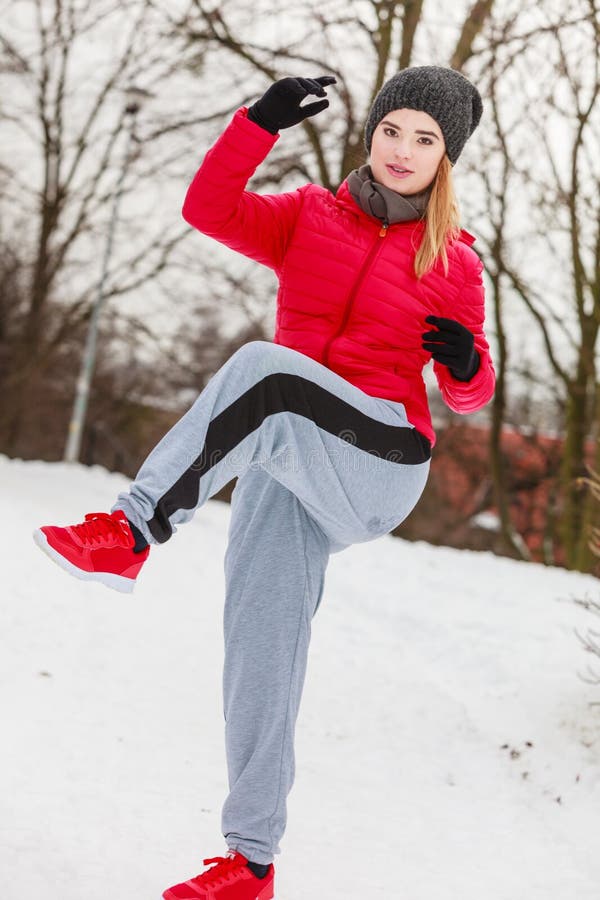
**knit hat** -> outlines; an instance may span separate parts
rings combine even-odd
[[[392,110],[407,108],[423,111],[432,117],[440,127],[446,144],[446,155],[454,166],[466,142],[479,123],[483,109],[481,96],[472,83],[458,71],[441,66],[419,66],[404,69],[393,76],[382,86],[371,107],[365,127],[365,148],[370,154],[373,133],[380,121]]]

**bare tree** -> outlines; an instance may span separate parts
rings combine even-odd
[[[507,339],[503,311],[503,293],[500,280],[500,261],[503,257],[506,238],[507,205],[510,201],[510,185],[511,177],[510,160],[500,119],[500,113],[497,95],[499,76],[498,71],[499,65],[497,48],[502,45],[500,41],[493,43],[489,69],[489,98],[492,116],[498,135],[501,150],[499,171],[494,182],[490,174],[489,162],[492,155],[489,151],[481,162],[480,176],[484,183],[488,206],[487,215],[490,228],[490,243],[486,269],[491,285],[496,336],[497,354],[495,359],[496,377],[496,387],[492,405],[492,424],[490,444],[490,457],[496,505],[498,510],[501,532],[508,547],[519,557],[523,555],[523,542],[520,535],[516,533],[510,511],[511,498],[506,460],[501,447],[502,430],[506,419],[507,394],[506,381],[507,359]]]
[[[35,404],[36,392],[68,342],[75,361],[63,375],[73,381],[82,330],[88,320],[99,274],[99,261],[105,240],[110,202],[119,173],[125,170],[124,205],[107,291],[112,298],[129,296],[152,283],[170,264],[181,238],[190,231],[176,214],[165,222],[139,213],[143,198],[154,196],[154,182],[163,174],[184,151],[172,141],[173,132],[190,124],[179,109],[139,114],[133,153],[125,152],[133,108],[127,91],[133,86],[148,96],[172,77],[177,67],[160,30],[161,21],[149,0],[137,0],[122,7],[106,0],[27,0],[16,11],[5,8],[0,29],[0,77],[5,136],[0,153],[1,174],[0,217],[4,233],[19,233],[21,241],[4,248],[3,266],[10,266],[11,252],[20,269],[19,293],[3,299],[3,311],[10,311],[10,336],[0,323],[0,339],[10,337],[0,348],[3,403],[0,407],[0,438],[7,453],[17,450],[25,413]]]
[[[596,360],[600,306],[599,131],[598,10],[596,0],[572,0],[556,13],[538,5],[534,27],[530,7],[496,23],[483,52],[488,57],[489,97],[497,139],[477,177],[484,183],[487,200],[487,269],[492,283],[498,345],[498,380],[495,400],[492,455],[497,499],[506,539],[511,542],[511,523],[505,464],[500,447],[500,433],[506,410],[506,379],[511,368],[515,374],[525,361],[516,359],[509,367],[509,348],[503,316],[504,306],[518,298],[538,339],[527,351],[527,362],[538,371],[538,384],[549,385],[557,398],[556,426],[564,429],[564,450],[559,478],[554,541],[560,544],[569,567],[587,569],[590,561],[585,529],[597,514],[578,488],[577,479],[585,470],[586,444],[596,434],[598,417]],[[510,105],[501,99],[510,91],[514,100]]]
[[[253,29],[254,15],[248,15],[250,7],[240,10],[240,4],[222,3],[217,6],[204,0],[191,0],[187,12],[172,22],[173,31],[184,39],[191,66],[196,53],[203,60],[209,51],[223,51],[219,58],[222,67],[231,61],[232,83],[229,89],[233,95],[237,91],[240,104],[258,96],[267,84],[287,74],[311,70],[335,75],[337,103],[342,115],[317,120],[307,119],[301,124],[305,140],[295,140],[293,148],[275,157],[275,166],[268,161],[255,181],[257,186],[299,175],[334,190],[351,169],[364,162],[363,129],[367,111],[386,77],[413,62],[416,40],[425,20],[424,0],[371,0],[367,3],[356,0],[324,6],[313,1],[305,5],[305,18],[295,22],[295,32],[285,27],[268,29],[269,40],[261,40],[260,31]],[[474,44],[493,8],[493,0],[477,1],[466,14],[463,27],[457,30],[457,43],[451,54],[453,66],[460,70],[469,58]],[[261,6],[261,22],[278,17],[285,24],[286,13],[273,3]],[[364,96],[359,100],[356,83],[358,57]],[[279,40],[271,38],[274,30],[280,34]]]

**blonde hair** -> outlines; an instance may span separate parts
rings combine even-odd
[[[452,166],[446,154],[444,155],[436,173],[424,220],[425,228],[422,239],[414,260],[415,275],[419,280],[433,268],[438,260],[442,261],[445,276],[448,276],[448,266],[447,243],[457,239],[460,233],[460,212],[452,177]]]

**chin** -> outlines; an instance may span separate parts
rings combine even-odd
[[[378,181],[395,192],[400,194],[411,193],[415,193],[420,189],[406,183],[410,179],[396,180],[385,171],[381,178],[374,177],[376,181]]]
[[[383,184],[388,187],[396,193],[406,196],[411,196],[422,192],[427,185],[412,185],[404,187],[404,185],[398,185],[394,180],[391,184],[389,180],[384,180]]]
[[[409,195],[413,194],[418,193],[419,189],[417,188],[412,188],[406,189],[401,187],[395,183],[384,182],[385,186],[388,187],[396,193],[403,195]]]

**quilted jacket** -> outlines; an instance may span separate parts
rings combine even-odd
[[[434,371],[445,403],[458,414],[479,410],[493,396],[495,376],[484,331],[484,290],[481,277],[482,263],[471,246],[475,238],[463,229],[459,239],[448,243],[449,274],[445,277],[441,261],[419,282],[413,272],[413,260],[424,230],[419,219],[383,227],[379,220],[363,212],[352,197],[344,180],[335,194],[311,182],[289,192],[264,196],[244,189],[257,168],[279,138],[247,119],[247,107],[241,107],[206,155],[187,192],[182,215],[192,227],[274,270],[279,280],[274,341],[310,356],[370,395],[403,402],[410,422],[435,445],[435,440],[422,370],[432,356],[422,348],[422,333],[433,327],[424,321],[429,314],[456,319],[472,331],[480,358],[480,369],[468,383],[456,380],[446,366],[434,362]]]

